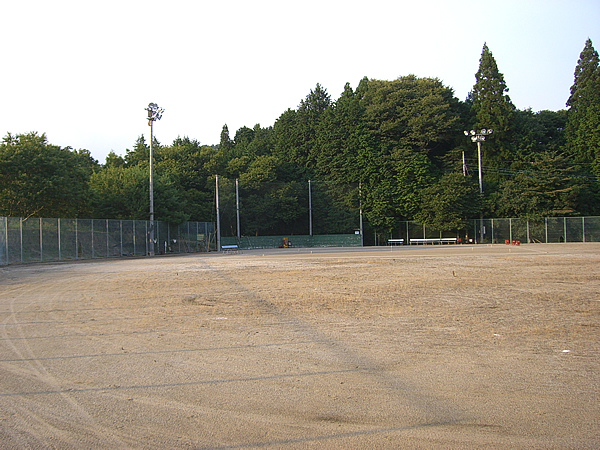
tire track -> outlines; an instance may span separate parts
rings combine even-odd
[[[27,377],[33,382],[47,387],[44,391],[57,391],[61,400],[53,399],[54,407],[48,408],[46,402],[28,400],[21,394],[11,398],[8,404],[3,401],[3,407],[11,416],[12,420],[21,431],[36,437],[41,436],[57,436],[61,442],[68,442],[77,447],[81,442],[81,429],[95,437],[97,441],[105,442],[109,440],[114,447],[124,448],[128,446],[113,431],[99,424],[69,393],[62,390],[62,383],[49,372],[43,363],[44,358],[38,357],[31,346],[22,324],[16,319],[26,307],[39,304],[42,297],[45,305],[50,305],[56,302],[67,293],[81,289],[81,277],[77,275],[69,277],[57,277],[52,281],[42,275],[21,288],[17,287],[10,290],[9,310],[10,315],[2,321],[0,328],[2,337],[1,344],[16,357],[9,364],[0,360],[0,366],[4,372],[5,383],[10,376]],[[76,431],[67,432],[56,426],[57,423],[70,424],[77,423]],[[19,309],[14,306],[20,301],[24,301]],[[0,298],[7,299],[6,292]],[[12,332],[10,336],[8,330],[9,325]],[[35,433],[29,432],[32,427]],[[68,286],[65,292],[64,286]]]

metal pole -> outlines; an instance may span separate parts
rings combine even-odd
[[[219,198],[219,192],[218,175],[216,175],[216,210],[217,232],[217,251],[221,251],[221,242],[220,221]]]
[[[481,141],[479,140],[477,141],[478,149],[478,161],[479,181],[480,195],[481,201],[483,198],[482,191],[483,193],[482,184],[482,172],[481,149]],[[484,237],[483,220],[483,210],[480,213],[480,243],[483,244]]]
[[[238,244],[239,242],[241,237],[240,226],[240,220],[239,199],[239,181],[236,177],[235,183],[236,181],[236,206],[237,232]]]
[[[309,235],[311,236],[313,235],[312,222],[312,206],[311,187],[311,182],[312,181],[308,180],[308,184],[309,204]]]
[[[5,239],[6,259],[6,264],[10,264],[9,246],[8,223],[8,217],[4,217],[5,233]]]
[[[23,263],[23,220],[24,219],[20,218],[20,249],[21,263]]]
[[[477,141],[478,149],[478,163],[479,179],[479,183],[480,193],[481,195],[483,191],[482,188],[482,169],[481,150],[481,141],[479,140]]]
[[[153,120],[149,120],[150,124],[151,131],[150,136],[149,159],[149,191],[150,213],[150,253],[149,251],[150,256],[154,256],[154,212],[153,189]]]
[[[40,250],[40,261],[43,261],[43,243],[42,224],[42,218],[40,218],[39,221],[39,226]]]
[[[58,223],[57,227],[58,235],[58,256],[59,262],[62,258],[61,257],[61,228],[60,223],[61,225],[61,220],[62,219],[58,218]]]
[[[361,247],[364,246],[363,227],[363,221],[362,200],[362,194],[361,183],[359,183],[359,213],[360,223],[359,221],[360,231]]]

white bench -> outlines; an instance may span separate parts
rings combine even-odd
[[[449,244],[453,243],[456,244],[457,242],[457,238],[413,238],[415,239],[410,239],[410,244],[417,244],[415,245],[422,244],[442,244],[446,243]]]
[[[404,239],[398,238],[391,238],[393,239],[388,239],[388,243],[390,246],[396,244],[403,245],[404,243]]]
[[[235,253],[239,252],[239,248],[237,244],[234,244],[230,245],[222,245],[221,248],[224,253]]]

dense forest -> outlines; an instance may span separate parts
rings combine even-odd
[[[357,211],[361,208],[368,228],[393,231],[400,221],[412,220],[444,230],[460,229],[465,221],[483,214],[486,218],[503,217],[535,218],[600,214],[600,73],[598,53],[588,38],[577,64],[566,110],[552,111],[518,110],[511,101],[504,78],[489,48],[484,44],[473,88],[464,102],[456,98],[451,87],[446,86],[438,79],[407,75],[391,81],[363,78],[354,90],[349,84],[335,101],[319,83],[295,108],[283,112],[272,126],[241,127],[232,138],[225,124],[218,145],[206,146],[189,137],[179,137],[169,145],[153,142],[155,219],[174,223],[215,220],[215,176],[219,175],[221,204],[226,234],[234,234],[236,178],[240,195],[243,234],[308,234],[308,207],[315,218],[315,234],[350,233],[358,226]],[[0,147],[0,216],[70,218],[149,219],[149,146],[143,136],[122,157],[111,152],[103,165],[93,159],[89,151],[58,147],[48,143],[45,134],[31,133],[5,136]],[[463,130],[493,129],[482,145],[482,195],[480,191],[477,147]]]

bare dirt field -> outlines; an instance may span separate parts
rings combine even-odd
[[[445,246],[348,249],[278,249],[225,255],[216,253],[154,258],[0,267],[0,448],[149,448],[358,448],[600,448],[600,244],[538,244],[515,246]]]

